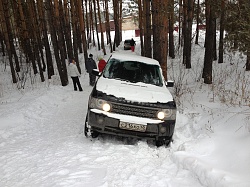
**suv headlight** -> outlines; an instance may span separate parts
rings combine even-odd
[[[176,116],[176,110],[174,109],[163,109],[157,112],[157,118],[161,120],[168,120],[166,119],[171,120],[175,120]]]
[[[90,103],[89,104],[90,108],[99,109],[107,112],[111,110],[111,104],[106,101],[102,99],[98,99],[93,97],[90,99]]]

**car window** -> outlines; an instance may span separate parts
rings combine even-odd
[[[125,40],[124,43],[129,44],[130,44],[130,40]]]
[[[103,75],[105,78],[114,79],[118,79],[124,81],[135,83],[140,82],[148,84],[150,84],[158,86],[162,86],[163,82],[161,76],[159,66],[155,65],[152,65],[141,62],[135,61],[121,61],[113,58],[109,60],[104,71]]]

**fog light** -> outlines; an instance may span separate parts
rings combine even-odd
[[[103,107],[103,110],[107,112],[110,111],[111,107],[108,103],[104,103],[106,104],[103,104],[102,109]]]
[[[165,113],[161,111],[162,112],[158,112],[157,116],[159,120],[160,119],[161,120],[165,118]]]
[[[162,127],[161,126],[160,131],[162,134],[166,132],[166,127]]]
[[[97,124],[102,124],[104,120],[101,116],[97,121],[99,123]]]

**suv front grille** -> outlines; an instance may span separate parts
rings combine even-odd
[[[141,106],[130,105],[118,103],[112,103],[112,107],[111,112],[114,113],[126,115],[128,115],[140,117],[155,119],[157,119],[157,115],[158,109],[152,108]]]

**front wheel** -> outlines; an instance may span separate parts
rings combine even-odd
[[[88,124],[88,114],[87,114],[85,119],[84,132],[84,133],[86,137],[90,137],[91,136],[93,138],[97,138],[99,134],[99,132],[92,130],[90,126]]]
[[[157,140],[155,141],[155,145],[158,147],[165,145],[165,146],[169,146],[169,144],[170,144],[172,140],[172,135],[170,138],[163,140]]]

